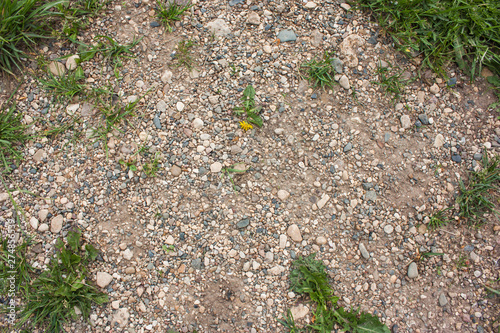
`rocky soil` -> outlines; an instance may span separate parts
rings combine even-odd
[[[288,273],[293,258],[314,252],[327,266],[339,303],[374,313],[395,332],[497,332],[500,303],[485,292],[484,283],[499,279],[500,223],[494,216],[481,228],[470,228],[459,220],[433,232],[426,227],[433,212],[453,204],[460,180],[467,177],[467,170],[478,168],[483,154],[497,154],[500,146],[500,120],[487,106],[496,100],[481,77],[473,83],[451,66],[446,80],[429,72],[418,73],[419,57],[408,60],[394,49],[389,38],[365,14],[335,0],[322,2],[229,0],[198,1],[169,34],[157,24],[152,0],[113,2],[84,34],[80,42],[90,43],[93,37],[106,34],[123,43],[142,37],[135,51],[137,58],[126,60],[117,80],[111,66],[98,56],[81,64],[89,87],[112,87],[118,104],[140,99],[135,117],[123,122],[107,137],[108,157],[102,140],[92,139],[101,117],[100,109],[78,97],[61,102],[42,89],[34,75],[39,72],[34,62],[14,98],[33,134],[66,124],[75,124],[57,136],[40,136],[26,145],[24,162],[10,175],[7,185],[26,214],[23,230],[36,238],[30,262],[42,269],[53,255],[55,239],[77,226],[100,251],[99,260],[90,268],[98,286],[110,296],[109,304],[93,309],[89,323],[73,323],[67,332],[166,332],[168,328],[189,332],[283,332],[284,328],[276,321],[291,307],[300,323],[313,321],[308,301],[289,291]],[[326,50],[334,53],[338,85],[326,90],[313,90],[301,74],[301,64],[321,55]],[[242,132],[233,111],[248,83],[256,89],[256,104],[263,106],[264,127]],[[397,101],[378,83],[377,66],[387,67],[409,81]],[[78,53],[74,45],[56,42],[39,45],[46,58],[73,70],[71,60],[55,60]],[[193,39],[194,68],[177,67],[175,57],[178,41]],[[156,177],[147,177],[143,167],[156,152],[160,162]],[[12,216],[14,209],[6,195],[1,196],[0,222]],[[242,162],[248,171],[233,175],[234,186],[223,169]],[[138,170],[131,170],[119,160],[133,162]],[[424,252],[445,253],[441,256],[421,257]]]

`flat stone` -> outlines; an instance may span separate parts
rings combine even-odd
[[[243,219],[239,221],[236,225],[238,229],[242,229],[247,227],[249,224],[249,219]]]
[[[309,9],[313,9],[317,7],[317,4],[314,2],[310,1],[306,3],[305,6],[305,7]]]
[[[339,78],[339,83],[343,88],[347,90],[350,89],[350,85],[349,80],[346,75],[342,75],[340,79]]]
[[[38,231],[41,232],[45,232],[49,230],[49,228],[48,224],[44,223],[43,223],[38,227]]]
[[[441,134],[437,134],[435,138],[433,146],[437,148],[442,148],[445,142],[444,136]]]
[[[438,85],[435,82],[429,89],[432,94],[436,94],[439,93],[440,89]]]
[[[439,297],[439,305],[442,307],[446,306],[448,303],[448,301],[444,293],[441,293]]]
[[[2,192],[4,193],[0,193],[0,202],[4,202],[10,198],[9,194],[6,192]],[[47,212],[48,214],[48,211]]]
[[[234,145],[230,147],[231,154],[235,155],[241,153],[242,151],[241,147],[237,145]]]
[[[316,239],[316,244],[322,246],[320,245],[325,245],[327,243],[327,239],[323,236],[318,236]]]
[[[287,240],[287,236],[285,234],[281,234],[279,237],[279,246],[281,249],[285,249],[286,248]]]
[[[31,217],[29,222],[31,226],[34,230],[37,230],[39,226],[39,221],[35,217]]]
[[[365,259],[369,259],[370,257],[370,255],[363,243],[360,243],[359,245],[359,249],[362,255]]]
[[[64,219],[62,215],[58,215],[53,218],[52,217],[50,229],[52,233],[58,233],[61,231]]]
[[[392,233],[394,229],[394,227],[392,225],[388,224],[384,227],[384,232],[387,234],[392,234]]]
[[[173,165],[170,170],[171,174],[175,177],[177,177],[181,174],[182,170],[179,166],[175,165]]]
[[[290,195],[290,193],[285,190],[279,190],[277,194],[279,199],[283,201],[287,199]]]
[[[113,279],[112,275],[106,272],[97,272],[96,279],[96,283],[99,287],[104,288],[110,284]]]
[[[210,169],[212,173],[216,173],[220,172],[223,166],[220,162],[213,162],[215,163],[211,164]]]
[[[162,75],[161,77],[161,81],[164,83],[172,83],[172,81],[173,73],[169,70],[165,70]]]
[[[333,58],[331,62],[334,68],[335,72],[336,73],[341,74],[343,72],[344,64],[341,60],[337,58]]]
[[[125,269],[125,273],[130,275],[131,274],[135,274],[136,271],[134,267],[128,267]]]
[[[260,23],[260,19],[259,15],[255,12],[250,12],[247,19],[247,23],[253,25],[259,25]]]
[[[198,129],[202,128],[204,125],[204,121],[199,118],[195,118],[192,123],[193,128]]]
[[[411,124],[411,121],[409,116],[408,115],[405,115],[401,116],[400,120],[402,128],[405,129],[410,128]]]
[[[123,258],[127,260],[131,260],[133,257],[133,252],[129,249],[127,248],[126,250],[122,252],[122,254]]]
[[[45,151],[43,149],[39,149],[33,156],[33,160],[36,162],[41,162],[43,158]]]
[[[308,307],[303,305],[304,304],[299,304],[299,305],[292,307],[290,310],[294,319],[295,320],[297,320],[306,317],[309,312],[309,308]]]
[[[322,209],[326,204],[329,201],[330,197],[328,194],[324,194],[322,197],[316,204],[318,208],[318,209]]]
[[[184,110],[185,106],[185,104],[184,103],[179,101],[179,102],[176,103],[176,107],[177,111],[182,112]]]
[[[168,235],[165,241],[166,244],[169,245],[173,245],[175,241],[174,237],[172,235]]]
[[[63,64],[56,61],[54,61],[49,64],[49,70],[53,75],[58,76],[64,75],[66,73],[66,69],[64,65]]]
[[[115,328],[115,324],[118,324],[122,328],[126,326],[128,322],[130,315],[127,308],[119,308],[113,315],[111,322],[111,326]]]
[[[352,151],[352,145],[353,144],[349,143],[345,145],[343,149],[344,153],[349,152],[351,149]]]
[[[78,65],[77,62],[77,58],[78,60],[80,59],[79,55],[72,55],[66,59],[66,63],[65,65],[68,70],[72,70],[76,69]]]
[[[167,108],[167,103],[163,100],[159,100],[156,105],[156,109],[160,112],[165,112]]]
[[[407,274],[409,278],[413,279],[417,277],[419,275],[418,270],[417,264],[415,262],[411,262],[408,268],[408,272]]]
[[[453,154],[451,157],[452,161],[456,162],[457,163],[461,163],[462,159],[460,155],[458,154]]]
[[[287,30],[281,30],[278,34],[277,38],[282,42],[291,42],[296,41],[297,37],[294,31],[289,29]]]
[[[231,30],[228,24],[222,19],[219,18],[207,23],[206,27],[208,28],[209,32],[214,34],[216,36],[228,36],[231,32]],[[234,2],[235,0],[231,0],[230,4],[231,6],[231,2]],[[236,0],[239,4],[240,0]],[[243,2],[243,0],[241,0],[241,2]]]
[[[418,118],[423,125],[429,125],[429,120],[427,115],[425,114],[422,114],[418,115]]]
[[[293,224],[289,226],[287,230],[287,234],[293,241],[297,242],[301,242],[302,240],[302,238],[301,233],[299,227],[295,224]]]
[[[377,195],[375,191],[369,190],[371,191],[367,191],[365,195],[365,199],[366,201],[370,201],[375,202],[377,198]]]
[[[268,270],[269,273],[273,275],[278,275],[285,271],[286,270],[285,267],[281,266],[282,265],[277,265]]]

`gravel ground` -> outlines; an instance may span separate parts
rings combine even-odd
[[[495,100],[482,79],[472,83],[451,67],[447,82],[429,72],[417,76],[418,57],[410,61],[399,54],[367,15],[351,9],[346,3],[285,1],[198,1],[171,34],[166,32],[155,22],[154,3],[149,0],[113,2],[104,16],[94,21],[81,41],[89,43],[94,36],[109,35],[124,43],[143,36],[135,50],[137,58],[124,61],[119,80],[99,56],[82,64],[89,87],[111,86],[119,104],[139,98],[137,115],[108,135],[109,157],[105,153],[103,141],[90,138],[100,119],[99,109],[77,98],[59,104],[28,74],[15,98],[34,134],[68,122],[71,116],[79,119],[74,127],[55,137],[40,137],[26,145],[24,162],[11,175],[8,186],[36,193],[35,197],[16,191],[13,196],[28,216],[22,227],[40,244],[30,261],[42,269],[53,253],[55,239],[77,225],[102,253],[91,271],[98,285],[110,296],[109,304],[93,309],[89,324],[73,323],[68,332],[165,332],[169,327],[188,332],[283,332],[278,319],[291,307],[300,323],[313,320],[307,300],[289,292],[288,273],[293,258],[314,252],[327,265],[339,303],[375,313],[394,332],[497,332],[500,307],[498,300],[487,296],[483,284],[499,278],[500,226],[497,218],[475,230],[456,222],[434,232],[427,230],[428,216],[451,203],[467,170],[477,168],[482,155],[499,153],[500,120],[486,107]],[[326,90],[313,90],[300,74],[300,65],[326,51],[335,51],[338,85]],[[232,109],[240,103],[241,93],[249,83],[256,89],[256,105],[263,105],[264,127],[242,132]],[[377,64],[402,72],[402,77],[410,80],[397,102],[377,83]],[[178,41],[193,39],[194,69],[176,67],[175,53]],[[39,47],[49,60],[76,54],[73,45],[50,43]],[[148,146],[150,157],[157,152],[161,162],[156,177],[147,177],[142,168],[150,159],[137,151]],[[233,176],[236,190],[222,169],[241,162],[250,170]],[[13,215],[13,206],[2,194],[1,222]],[[444,256],[421,258],[419,252],[444,252]],[[138,170],[132,171],[118,161],[135,161]]]

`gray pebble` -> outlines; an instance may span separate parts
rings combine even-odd
[[[446,306],[448,303],[448,301],[445,295],[444,294],[443,292],[439,297],[439,305],[442,307]]]
[[[362,255],[365,259],[369,259],[370,257],[370,255],[363,243],[360,243],[359,245],[359,249]]]
[[[417,264],[415,262],[411,262],[408,268],[408,277],[412,279],[415,278],[419,275],[418,270]]]

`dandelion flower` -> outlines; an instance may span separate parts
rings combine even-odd
[[[239,122],[241,128],[245,131],[250,130],[248,129],[253,129],[253,126],[247,122],[246,121],[243,121]]]

